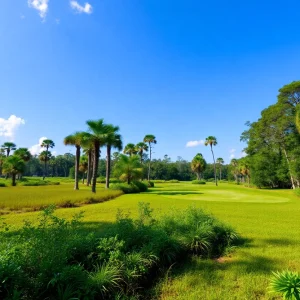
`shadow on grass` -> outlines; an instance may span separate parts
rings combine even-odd
[[[295,245],[299,243],[298,241],[285,238],[282,238],[278,239],[263,239],[262,242],[268,245],[277,246],[284,246]]]
[[[178,195],[198,195],[203,194],[205,193],[194,191],[189,191],[191,192],[185,191],[187,192],[183,191],[167,191],[159,192],[161,191],[155,192],[157,191],[152,191],[149,193],[160,195],[175,195],[173,196]]]
[[[200,281],[204,281],[210,285],[220,285],[229,270],[237,277],[240,274],[265,274],[269,275],[273,271],[276,269],[277,264],[277,260],[262,256],[254,256],[247,254],[244,258],[240,259],[236,259],[227,258],[215,260],[207,259],[202,259],[198,257],[194,257],[187,259],[179,265],[175,266],[172,273],[171,278],[174,279],[179,278],[183,276],[188,277],[189,285],[198,285]]]

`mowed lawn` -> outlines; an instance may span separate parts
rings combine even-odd
[[[142,201],[149,202],[158,215],[173,208],[182,209],[192,205],[202,208],[228,224],[232,225],[246,241],[244,245],[236,249],[228,256],[218,260],[202,260],[198,258],[193,259],[180,266],[175,264],[169,271],[168,275],[154,288],[157,299],[276,299],[282,299],[278,295],[270,294],[267,289],[272,271],[289,269],[300,271],[300,198],[296,197],[292,190],[266,190],[252,189],[222,182],[217,188],[211,183],[204,185],[193,185],[189,183],[180,183],[178,184],[156,184],[156,188],[147,193],[132,195],[124,195],[113,200],[99,204],[88,205],[76,208],[58,209],[57,215],[69,218],[77,212],[84,211],[84,226],[96,227],[105,230],[105,224],[114,221],[118,209],[130,211],[134,216],[137,210],[137,203]],[[28,219],[34,222],[37,218],[38,212],[20,213],[13,213],[4,216],[6,223],[14,225],[16,229],[22,224],[22,220]],[[32,187],[32,189],[44,188],[45,194],[40,196],[46,198],[47,187]],[[2,200],[4,188],[0,192],[0,204]],[[72,185],[65,185],[66,188],[72,189]]]

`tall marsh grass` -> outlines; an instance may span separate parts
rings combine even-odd
[[[62,185],[36,186],[28,186],[6,187],[1,189],[0,194],[0,212],[19,211],[38,211],[50,205],[54,205],[57,207],[73,207],[86,204],[99,203],[113,199],[123,194],[123,192],[118,190],[111,190],[99,189],[97,194],[92,194],[90,190],[85,187],[79,190],[74,191],[71,184],[66,184]]]

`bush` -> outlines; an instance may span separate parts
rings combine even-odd
[[[192,184],[206,184],[206,181],[204,180],[194,180],[193,179]]]
[[[167,181],[163,180],[153,180],[150,182],[157,183],[164,183]]]
[[[215,182],[215,178],[209,178],[205,181],[210,182]]]
[[[98,177],[97,179],[97,183],[106,183],[106,178],[104,177]],[[119,179],[115,178],[110,178],[110,183],[114,184],[115,183],[119,183],[120,181]]]
[[[291,300],[294,299],[299,299],[300,297],[300,277],[298,273],[296,272],[285,271],[281,272],[274,272],[273,274],[273,278],[271,279],[270,288],[272,292],[278,292],[282,294],[283,294],[283,299]]]
[[[111,189],[116,190],[120,190],[124,192],[126,194],[136,193],[145,192],[149,189],[148,188],[147,184],[140,181],[135,181],[130,184],[122,183],[113,184],[111,187]]]
[[[181,181],[173,179],[171,180],[166,181],[169,183],[178,183]]]
[[[51,181],[47,180],[42,180],[38,179],[30,180],[23,178],[25,179],[21,179],[18,184],[22,186],[39,186],[56,185],[60,185],[60,182]]]
[[[153,181],[148,181],[147,183],[148,187],[153,188],[155,185]]]
[[[147,192],[148,190],[148,184],[140,181],[135,181],[131,183],[132,185],[136,186],[139,190],[141,192]]]
[[[55,216],[53,207],[46,208],[41,215],[37,225],[26,222],[23,228],[17,233],[13,231],[0,231],[0,299],[41,299],[41,294],[43,299],[119,299],[140,298],[138,292],[151,282],[156,276],[169,269],[174,262],[178,263],[189,254],[207,257],[216,257],[223,254],[235,241],[237,237],[233,230],[219,222],[199,209],[193,207],[180,212],[174,211],[157,219],[153,218],[153,211],[148,203],[139,203],[138,210],[138,217],[134,219],[120,211],[117,215],[117,222],[109,225],[105,231],[95,227],[91,233],[91,227],[83,228],[80,223],[82,215],[78,214],[70,221]]]
[[[0,187],[6,187],[6,184],[4,182],[0,182]]]

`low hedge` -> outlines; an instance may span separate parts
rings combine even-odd
[[[127,194],[137,193],[144,192],[148,191],[148,187],[147,183],[144,183],[140,181],[136,181],[129,184],[125,183],[117,183],[112,185],[111,188],[111,189],[116,190],[120,190]]]
[[[206,181],[204,180],[194,180],[193,179],[192,184],[206,184]]]

